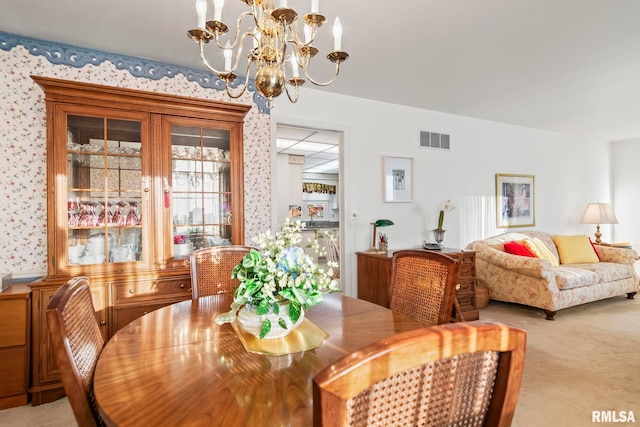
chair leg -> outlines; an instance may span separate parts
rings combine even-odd
[[[557,312],[558,311],[554,311],[544,310],[545,315],[546,313],[546,318],[544,319],[551,321],[555,320],[554,317]]]
[[[452,319],[453,322],[463,322],[465,321],[461,308],[457,299],[458,298],[454,296],[454,308],[457,313],[457,316],[454,316]]]

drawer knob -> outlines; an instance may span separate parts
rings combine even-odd
[[[129,289],[129,291],[128,292],[132,294],[134,293],[134,289]]]
[[[179,286],[182,290],[183,289],[186,287],[184,284],[180,284]]]
[[[104,321],[100,321],[100,325],[102,326],[105,326],[106,325],[106,321],[102,320]]]
[[[144,315],[148,314],[148,311],[144,311],[146,312],[143,312],[143,316]]]

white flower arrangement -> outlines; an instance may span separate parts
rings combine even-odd
[[[326,267],[316,265],[300,245],[302,238],[301,231],[307,226],[304,222],[286,219],[279,231],[273,234],[269,231],[257,235],[253,240],[255,249],[251,250],[233,270],[231,278],[237,278],[240,283],[234,294],[234,301],[232,305],[232,312],[221,315],[216,319],[220,324],[235,319],[235,314],[240,307],[247,305],[255,309],[258,315],[270,313],[280,314],[280,303],[289,302],[289,312],[281,315],[288,316],[294,324],[299,318],[303,307],[307,309],[322,302],[324,293],[340,291],[337,280],[333,278],[333,269],[338,267],[337,263],[328,262]],[[319,244],[319,237],[335,238],[331,234],[317,232],[304,247],[310,248],[319,256],[326,255],[326,251]],[[268,319],[263,322],[260,334],[261,339],[271,330],[271,323]],[[277,323],[285,329],[287,323],[281,317]]]
[[[453,211],[455,208],[455,206],[451,200],[447,200],[444,204],[439,214],[438,225],[437,230],[443,230],[444,213]]]

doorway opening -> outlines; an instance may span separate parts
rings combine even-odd
[[[275,210],[277,223],[282,223],[285,217],[305,222],[307,231],[311,236],[314,230],[320,230],[332,234],[336,237],[338,255],[341,247],[340,218],[340,145],[344,134],[340,131],[312,128],[278,123],[276,127],[276,173]],[[323,260],[313,260],[322,263]]]

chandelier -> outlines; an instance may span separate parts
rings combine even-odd
[[[294,9],[287,7],[287,0],[276,0],[277,6],[274,6],[274,0],[240,0],[251,8],[238,16],[234,38],[227,38],[225,45],[220,38],[230,29],[222,20],[224,0],[214,0],[214,19],[206,22],[207,0],[196,0],[197,28],[188,31],[188,36],[199,45],[200,58],[206,67],[220,78],[225,81],[226,91],[231,98],[238,98],[245,92],[249,78],[250,69],[253,64],[256,70],[254,79],[256,90],[267,99],[266,108],[273,108],[273,99],[279,96],[284,90],[292,104],[298,101],[298,89],[306,80],[300,77],[300,69],[306,79],[317,86],[326,86],[334,82],[339,73],[340,63],[348,59],[348,54],[341,50],[342,27],[337,17],[333,25],[334,49],[326,55],[327,59],[335,64],[334,76],[328,82],[318,82],[311,77],[308,70],[311,60],[319,51],[313,44],[318,28],[326,22],[325,16],[319,14],[319,0],[311,0],[311,11],[302,17],[303,27],[302,33],[297,21],[298,13]],[[236,73],[242,58],[243,47],[248,40],[252,41],[252,46],[247,55],[247,65],[244,82],[236,93],[231,91],[231,84],[237,77]],[[224,62],[224,69],[218,70],[211,65],[205,57],[204,46],[212,40],[221,51]],[[241,34],[241,26],[245,18],[250,20],[249,28]],[[295,89],[293,97],[289,90],[289,86]]]

